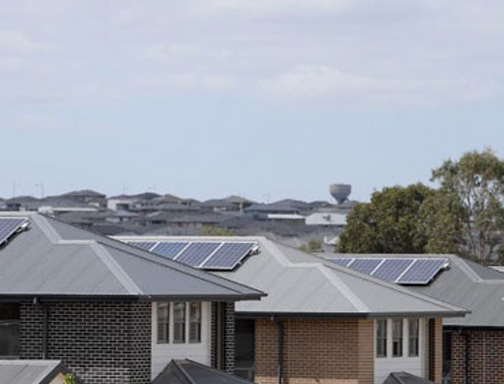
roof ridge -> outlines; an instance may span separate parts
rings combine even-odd
[[[206,365],[196,361],[187,358],[183,360],[181,360],[200,367],[203,369],[207,370],[224,377],[228,376],[229,374],[220,370]],[[246,383],[254,384],[254,383],[250,381],[237,376],[233,377],[234,380],[238,380],[243,382]]]
[[[140,295],[142,292],[138,286],[134,282],[131,278],[110,254],[102,244],[98,242],[94,241],[90,244],[90,246],[105,265],[119,281],[130,294],[135,294]]]
[[[326,268],[322,265],[317,265],[317,269],[327,277],[333,286],[334,285],[337,289],[344,292],[349,300],[351,302],[361,311],[366,312],[370,312],[370,310],[360,299],[337,275],[330,276]]]
[[[337,270],[348,275],[377,284],[404,294],[435,305],[441,306],[451,311],[458,311],[463,310],[470,314],[470,311],[464,308],[424,295],[402,287],[396,284],[387,282],[369,275],[364,274],[338,264],[319,256],[306,252],[297,249],[281,243],[277,243],[283,246],[290,248],[323,262],[323,265],[328,268]],[[309,263],[297,263],[300,264],[311,264]],[[272,240],[267,240],[274,243]]]
[[[173,363],[176,368],[177,369],[178,369],[187,380],[188,382],[192,384],[196,384],[196,383],[186,371],[179,364],[177,360],[172,360]]]
[[[149,257],[140,256],[129,251],[118,248],[111,244],[105,244],[100,241],[96,241],[103,246],[108,247],[128,253],[132,256],[154,264],[164,266],[162,267],[175,269],[176,271],[204,281],[233,291],[234,292],[241,293],[237,289],[226,286],[218,282],[211,281],[210,279],[204,277],[201,272],[206,273],[206,272],[196,269],[181,263],[174,260],[167,259],[154,253],[135,248],[136,251],[148,253]],[[242,287],[253,290],[260,294],[264,294],[265,293],[257,289],[234,281],[223,277],[211,274],[212,277],[217,277]],[[130,247],[125,243],[118,240],[112,239],[122,245]],[[185,267],[196,273],[192,274],[185,270]],[[173,264],[169,266],[167,263]],[[154,257],[158,260],[153,260]]]
[[[56,363],[58,364],[48,364],[45,369],[41,372],[39,376],[37,376],[35,383],[42,383],[44,379],[46,379],[49,374],[53,373],[61,366],[61,362]]]

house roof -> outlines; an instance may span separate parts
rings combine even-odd
[[[434,382],[415,376],[410,374],[406,372],[397,372],[395,373],[391,373],[383,383],[384,384],[435,384]]]
[[[257,299],[263,296],[262,292],[184,265],[133,247],[115,240],[89,232],[53,218],[35,213],[8,213],[1,216],[28,217],[30,224],[27,230],[19,233],[0,249],[0,298],[25,297],[48,297],[97,298],[110,297],[153,300],[157,298],[210,300],[215,299],[230,300]]]
[[[61,363],[60,361],[46,360],[0,360],[0,384],[49,384],[59,375],[69,373]]]
[[[464,315],[467,310],[411,291],[403,287],[374,278],[351,270],[324,259],[269,240],[263,237],[219,237],[218,241],[253,241],[259,244],[261,250],[258,254],[249,256],[240,266],[232,271],[220,271],[215,274],[260,290],[266,292],[268,296],[257,302],[241,302],[236,304],[236,311],[239,315],[254,317],[271,315],[305,317],[372,317],[402,315],[417,315],[450,317]],[[215,237],[200,237],[145,237],[150,240],[193,241],[215,240]]]
[[[81,190],[68,192],[63,194],[62,196],[73,197],[97,197],[102,198],[106,197],[106,195],[99,192],[97,192],[92,190],[86,189],[85,190]]]
[[[421,257],[433,258],[446,257],[449,262],[449,267],[438,274],[430,284],[422,286],[408,286],[409,290],[468,309],[472,312],[463,318],[455,318],[447,319],[442,323],[446,326],[463,327],[504,327],[504,273],[478,264],[455,255],[439,254],[422,254]],[[384,258],[384,254],[334,254],[331,256],[373,258]],[[420,255],[394,254],[394,257],[416,258]]]
[[[251,382],[209,367],[191,360],[185,359],[187,360],[172,360],[162,372],[153,380],[152,384],[254,384]]]

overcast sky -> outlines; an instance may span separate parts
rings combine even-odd
[[[500,0],[471,1],[463,0],[250,0],[118,1],[19,0],[0,2],[0,196],[11,197],[12,193],[40,195],[43,182],[46,195],[89,187],[110,194],[151,190],[202,199],[237,194],[259,200],[276,200],[281,198],[328,199],[328,183],[345,182],[353,185],[353,198],[367,200],[372,191],[387,186],[429,180],[431,169],[449,157],[458,157],[465,151],[491,146],[499,155],[504,156],[504,2]]]

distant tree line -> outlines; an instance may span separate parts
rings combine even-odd
[[[447,160],[440,167],[433,170],[431,180],[439,183],[439,188],[431,188],[421,184],[415,184],[404,187],[397,186],[385,188],[381,191],[373,193],[370,203],[358,203],[348,216],[347,225],[340,237],[337,251],[345,253],[455,253],[488,265],[502,260],[504,255],[504,162],[492,150],[488,149],[481,152],[476,151],[465,153],[459,160]]]

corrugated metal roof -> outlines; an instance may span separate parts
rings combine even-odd
[[[217,299],[229,300],[256,299],[262,296],[262,292],[149,253],[120,242],[77,228],[52,218],[37,214],[15,213],[9,215],[28,217],[30,221],[29,229],[18,234],[5,246],[0,249],[0,296],[44,296],[109,297],[154,298],[158,297],[169,298]]]
[[[251,382],[212,368],[196,362],[187,359],[185,360],[172,360],[162,372],[153,380],[152,384],[254,384]]]
[[[0,384],[47,384],[61,373],[66,373],[66,370],[62,366],[60,361],[38,360],[34,361],[28,360],[0,360]]]
[[[462,318],[452,318],[444,320],[444,326],[483,327],[504,327],[504,273],[478,264],[455,255],[424,254],[420,256],[437,258],[442,257],[449,259],[449,268],[440,272],[429,285],[421,286],[407,286],[412,291],[468,309],[471,313]],[[366,258],[374,257],[383,258],[383,254],[334,254],[330,256]],[[393,257],[408,257],[413,258],[420,255],[394,254]]]
[[[274,314],[300,316],[381,316],[398,314],[437,315],[445,317],[463,315],[466,311],[462,308],[413,292],[405,288],[379,280],[337,265],[332,262],[281,244],[273,242],[262,237],[232,237],[226,238],[218,237],[223,241],[231,241],[244,240],[257,242],[261,245],[259,254],[250,256],[236,269],[232,271],[215,272],[215,274],[266,292],[268,296],[257,302],[241,302],[236,304],[236,311],[243,315],[257,316]],[[209,237],[148,237],[132,237],[127,240],[182,240],[203,241]]]

